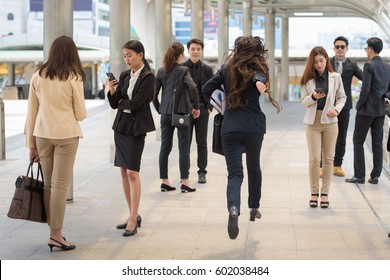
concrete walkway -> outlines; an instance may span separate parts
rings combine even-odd
[[[134,237],[122,237],[122,230],[115,229],[115,225],[124,221],[127,215],[119,171],[110,161],[111,115],[108,104],[98,100],[88,101],[89,117],[81,124],[85,136],[80,142],[74,173],[74,202],[67,205],[63,235],[78,248],[68,252],[56,250],[51,254],[47,243],[49,231],[47,225],[7,218],[8,208],[13,195],[15,177],[26,172],[28,152],[21,135],[24,122],[23,103],[12,103],[7,101],[5,105],[12,108],[6,116],[7,131],[19,127],[13,135],[8,134],[7,139],[9,148],[5,159],[0,162],[0,259],[5,260],[183,260],[251,260],[255,259],[274,260],[390,260],[390,240],[387,236],[390,225],[390,180],[383,174],[378,185],[364,184],[358,185],[345,183],[344,178],[334,177],[331,188],[329,209],[310,208],[308,204],[310,196],[308,173],[308,157],[303,119],[304,109],[299,103],[283,103],[284,110],[278,115],[269,103],[262,104],[267,116],[267,130],[261,156],[263,176],[263,191],[261,203],[262,218],[254,223],[249,221],[249,213],[246,209],[247,185],[245,180],[242,189],[242,211],[239,221],[240,234],[236,240],[230,240],[227,233],[226,184],[226,170],[224,158],[212,152],[209,146],[208,183],[203,185],[196,183],[196,150],[193,144],[191,151],[191,181],[197,192],[184,194],[179,191],[164,193],[159,190],[158,159],[160,143],[156,136],[156,132],[148,134],[141,167],[142,195],[140,210],[143,219],[142,226]],[[352,134],[354,118],[352,114],[344,167],[349,177],[353,175]],[[176,187],[180,187],[177,145],[175,143],[170,159],[170,178]],[[367,153],[366,158],[367,170],[371,169],[371,155]],[[159,126],[159,119],[155,114],[156,126]],[[212,130],[210,121],[210,140]]]

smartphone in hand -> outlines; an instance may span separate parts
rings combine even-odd
[[[323,92],[322,88],[317,88],[316,87],[315,92],[319,93],[323,93]]]
[[[112,81],[116,80],[115,76],[112,74],[114,73],[108,72],[106,74],[109,80]]]

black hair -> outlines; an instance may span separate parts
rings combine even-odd
[[[187,49],[190,49],[191,44],[197,44],[201,46],[201,47],[203,51],[204,45],[204,44],[202,40],[198,39],[191,39],[191,40],[187,42]]]
[[[369,47],[373,49],[375,53],[379,54],[382,51],[383,47],[383,43],[381,39],[377,37],[371,37],[366,41],[367,45],[367,47]]]
[[[145,50],[143,45],[140,41],[136,40],[130,40],[123,45],[122,49],[127,49],[132,50],[138,54],[141,53],[143,53],[143,57],[142,59],[144,64],[148,70],[151,70],[150,66],[145,56]]]
[[[344,41],[344,43],[345,41],[347,48],[349,44],[348,39],[343,36],[338,36],[334,41],[333,45],[335,45],[336,41]]]

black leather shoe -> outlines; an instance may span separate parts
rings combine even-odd
[[[257,208],[251,208],[250,211],[250,221],[255,221],[256,218],[259,219],[261,218],[261,214],[258,210]]]
[[[183,184],[181,186],[181,191],[182,193],[191,192],[195,192],[196,190],[196,188],[192,188],[187,186]]]
[[[228,234],[231,240],[232,239],[236,239],[238,235],[239,231],[238,224],[238,216],[239,216],[237,208],[234,206],[233,205],[230,209],[229,213],[228,224]]]
[[[199,173],[198,176],[198,183],[205,184],[203,183],[207,183],[206,176],[206,174],[204,173]]]
[[[372,184],[378,184],[379,182],[379,181],[378,177],[376,177],[368,179],[368,182]]]
[[[346,182],[351,183],[356,183],[363,184],[365,183],[365,179],[360,179],[354,176],[353,177],[349,179],[345,179]]]
[[[177,189],[176,188],[163,183],[162,183],[160,188],[161,190],[161,192],[173,191]]]

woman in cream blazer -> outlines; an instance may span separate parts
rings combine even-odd
[[[300,82],[301,88],[301,103],[306,109],[304,120],[306,124],[306,134],[309,156],[309,171],[311,194],[311,198],[309,202],[310,207],[318,207],[318,196],[321,195],[321,208],[328,208],[329,204],[328,196],[332,175],[334,151],[338,133],[337,116],[344,106],[346,99],[341,76],[333,71],[327,52],[323,47],[315,47],[311,51],[307,60],[305,69]],[[323,173],[321,190],[319,186],[321,154],[322,152],[322,163]]]
[[[63,237],[62,232],[67,194],[73,175],[73,169],[78,143],[82,133],[79,122],[86,118],[86,110],[84,98],[83,83],[85,76],[79,57],[77,48],[71,37],[61,36],[54,40],[50,49],[48,61],[39,68],[33,75],[30,85],[27,116],[25,127],[27,146],[30,150],[30,160],[40,161],[43,169],[44,185],[44,201],[50,232],[50,237],[48,243],[51,251],[55,247],[65,250],[72,250],[76,247]]]

